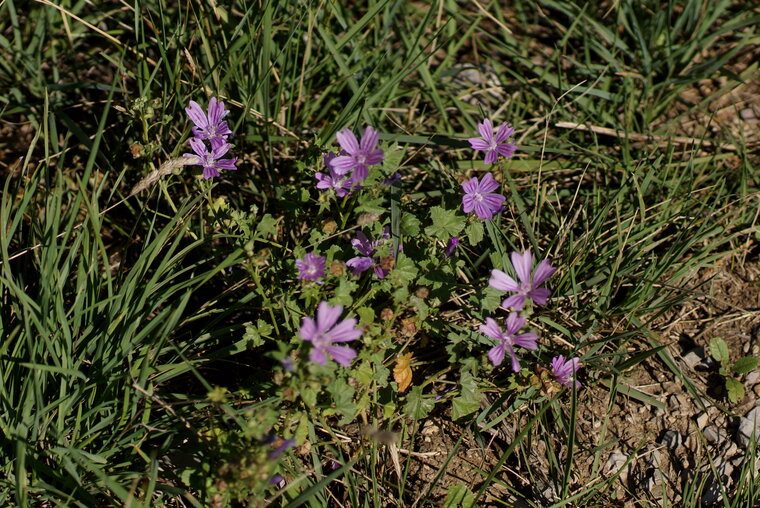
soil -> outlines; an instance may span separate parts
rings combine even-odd
[[[590,483],[613,479],[601,505],[628,507],[680,503],[686,489],[702,484],[701,501],[703,506],[719,506],[721,482],[730,493],[735,488],[746,451],[737,436],[738,419],[760,403],[760,369],[739,377],[746,388],[745,396],[735,404],[729,403],[717,364],[708,354],[711,339],[719,337],[727,342],[732,362],[742,356],[760,356],[760,261],[743,264],[727,262],[699,272],[686,289],[700,295],[650,325],[659,335],[661,343],[686,378],[686,382],[678,377],[655,354],[622,375],[619,382],[661,403],[661,408],[618,390],[612,402],[610,391],[601,383],[588,382],[578,395],[577,434],[579,446],[575,451],[571,495],[587,488]],[[522,414],[500,428],[495,435],[482,434],[484,442],[475,442],[469,429],[462,429],[445,418],[428,420],[417,435],[412,454],[409,481],[415,499],[427,495],[437,503],[442,502],[451,487],[462,483],[475,493],[485,478],[479,471],[490,472],[528,418]],[[544,439],[535,434],[528,458],[518,451],[504,463],[479,506],[527,506],[519,497],[543,505],[560,500],[551,480],[545,473],[549,468]],[[439,481],[432,485],[463,431],[466,435]],[[563,457],[562,441],[549,439],[558,456]],[[563,410],[570,412],[568,395],[562,401]],[[686,383],[692,383],[696,391],[690,393]],[[595,463],[595,452],[601,449]],[[755,462],[756,475],[760,462]]]

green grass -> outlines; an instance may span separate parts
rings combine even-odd
[[[284,490],[257,490],[243,474],[227,484],[252,505],[331,506],[344,498],[351,506],[438,505],[446,468],[422,491],[410,476],[412,454],[401,455],[399,477],[389,447],[359,436],[358,427],[374,424],[400,433],[399,447],[413,451],[426,410],[435,418],[451,419],[452,402],[466,393],[465,371],[477,381],[476,407],[456,422],[462,433],[445,461],[448,465],[465,443],[490,443],[488,429],[521,423],[512,441],[499,443],[496,465],[465,486],[475,506],[492,499],[497,484],[535,506],[601,506],[613,498],[617,478],[600,477],[604,452],[615,444],[604,426],[593,447],[578,436],[578,407],[591,402],[583,390],[550,397],[517,378],[525,392],[508,387],[504,374],[485,374],[473,324],[494,312],[495,295],[483,290],[491,268],[508,268],[506,252],[527,248],[551,257],[560,270],[552,281],[553,302],[530,322],[558,351],[582,357],[585,386],[605,394],[607,413],[622,399],[655,406],[658,402],[627,384],[627,375],[648,361],[683,381],[692,396],[701,396],[658,333],[656,321],[696,295],[686,287],[698,271],[735,258],[758,259],[747,247],[757,238],[757,142],[724,127],[689,144],[676,140],[689,110],[704,110],[709,101],[688,105],[682,93],[704,79],[725,78],[713,96],[757,78],[757,64],[736,64],[757,41],[760,11],[742,2],[514,2],[507,10],[491,3],[372,1],[355,5],[322,1],[203,3],[132,2],[6,2],[0,4],[0,146],[4,183],[0,215],[0,331],[0,504],[171,506],[174,498],[198,507],[219,490],[220,469],[255,471],[260,437],[273,428],[298,438],[300,447],[277,466],[288,482]],[[379,212],[404,239],[411,279],[380,290],[364,281],[333,288],[351,313],[368,325],[387,306],[405,317],[427,305],[412,293],[423,284],[440,300],[418,324],[420,335],[368,344],[366,361],[372,377],[392,368],[396,352],[414,351],[420,418],[404,413],[412,395],[398,395],[375,380],[352,399],[320,413],[287,396],[272,366],[298,344],[297,325],[322,296],[296,284],[292,260],[316,246],[326,252],[332,236],[321,232],[324,219],[336,220],[339,233],[350,230],[362,212]],[[460,180],[485,168],[464,142],[485,114],[517,126],[518,157],[497,168],[508,204],[500,219],[487,224],[479,245],[461,245],[458,265],[435,264],[431,238],[409,233],[416,217],[425,231],[433,205],[457,210]],[[405,179],[391,191],[337,203],[314,197],[313,173],[340,128],[378,126],[383,142],[405,150],[398,162]],[[187,102],[213,95],[226,99],[239,162],[235,175],[200,184],[190,168],[176,170],[133,196],[129,190],[164,162],[188,150]],[[747,506],[758,501],[758,481],[749,457],[722,505]],[[553,488],[557,497],[546,499],[537,489],[519,487],[510,469]],[[684,486],[686,506],[698,506],[702,481],[695,475]],[[466,66],[478,68],[497,95],[462,77]],[[593,457],[592,478],[578,479],[577,454]],[[537,470],[528,459],[541,442],[548,470]],[[219,385],[230,392],[217,400],[207,394]],[[333,247],[329,255],[344,260],[348,250]],[[552,352],[543,349],[535,359],[548,364]],[[327,471],[326,459],[336,459],[342,467]],[[591,129],[556,127],[568,121]]]

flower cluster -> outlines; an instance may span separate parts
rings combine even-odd
[[[317,188],[324,190],[332,188],[340,198],[350,194],[352,190],[358,189],[369,174],[369,167],[382,163],[384,156],[383,150],[377,148],[379,140],[379,132],[367,125],[360,141],[349,128],[345,128],[337,133],[336,138],[342,150],[337,154],[330,152],[322,156],[327,173],[318,172],[314,175],[317,180]]]
[[[516,293],[503,300],[502,307],[506,309],[512,309],[505,322],[504,332],[493,318],[487,318],[485,324],[480,326],[480,332],[498,342],[489,352],[488,357],[495,366],[499,366],[507,354],[510,356],[512,371],[519,372],[521,368],[514,347],[520,347],[531,350],[537,349],[538,336],[533,332],[519,334],[527,321],[516,312],[522,310],[529,298],[535,305],[544,306],[551,295],[550,290],[540,287],[557,269],[552,267],[548,258],[541,261],[533,273],[533,260],[531,250],[522,253],[512,252],[510,258],[519,282],[500,270],[493,268],[489,285],[498,290]],[[568,387],[581,387],[580,383],[574,380],[574,375],[581,366],[578,358],[567,359],[561,355],[554,358],[551,362],[552,373],[559,383]]]
[[[377,277],[382,279],[388,274],[389,270],[383,268],[380,257],[375,256],[376,247],[380,245],[381,240],[371,241],[363,232],[359,231],[355,239],[351,239],[351,245],[358,251],[360,255],[350,259],[346,262],[346,266],[352,269],[353,275],[359,275],[372,267]],[[381,238],[384,240],[389,237],[387,229]]]
[[[232,133],[224,119],[229,113],[225,108],[224,103],[213,97],[209,101],[208,112],[204,112],[200,105],[194,101],[190,101],[189,106],[186,111],[194,126],[192,130],[194,136],[190,141],[190,145],[194,153],[185,153],[182,157],[198,159],[196,164],[203,166],[203,179],[220,176],[219,170],[237,170],[235,164],[238,158],[223,158],[233,146],[226,141]],[[206,147],[206,141],[210,143],[210,147]]]

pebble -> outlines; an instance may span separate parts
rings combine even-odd
[[[760,384],[758,384],[753,387],[753,391],[756,397],[760,400]]]
[[[685,354],[682,358],[684,362],[688,366],[693,369],[702,362],[703,356],[698,353],[701,351],[703,352],[703,348],[694,348]]]
[[[746,416],[740,419],[737,437],[740,445],[745,447],[749,444],[751,436],[754,434],[756,442],[760,439],[760,406],[756,406],[745,415]]]
[[[748,385],[754,385],[760,382],[760,372],[756,369],[749,373],[748,373],[745,379],[745,383]]]
[[[620,453],[619,451],[615,451],[609,457],[605,466],[605,470],[609,473],[615,473],[624,465],[628,458],[625,454]]]
[[[747,120],[753,119],[756,118],[756,114],[754,110],[751,108],[745,108],[740,111],[740,115],[742,119]]]
[[[725,432],[723,432],[714,425],[710,425],[704,429],[703,434],[708,443],[716,444],[722,441],[726,438]]]
[[[697,418],[696,420],[697,426],[699,429],[704,429],[708,422],[709,418],[708,414],[706,412],[702,412]]]
[[[664,445],[668,448],[674,450],[679,447],[682,443],[682,437],[680,433],[676,431],[672,430],[666,430],[662,435],[659,442]]]

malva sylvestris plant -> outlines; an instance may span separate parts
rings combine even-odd
[[[495,180],[490,172],[484,175],[479,181],[475,176],[461,185],[464,192],[462,199],[463,212],[468,213],[475,211],[477,216],[483,219],[491,219],[501,208],[506,199],[503,195],[493,192],[499,188],[499,184]]]
[[[480,326],[480,332],[489,337],[497,340],[499,342],[488,352],[488,357],[495,366],[499,366],[504,359],[507,352],[510,357],[513,372],[519,372],[521,369],[520,364],[514,349],[517,346],[532,350],[536,350],[538,346],[537,343],[538,335],[531,332],[520,334],[518,333],[526,323],[526,319],[520,316],[515,312],[511,312],[508,316],[505,323],[505,331],[502,330],[494,319],[490,318],[486,318],[486,323]]]
[[[519,283],[501,270],[493,269],[489,285],[498,290],[517,293],[505,299],[502,303],[502,307],[509,308],[519,311],[524,307],[525,301],[529,298],[537,305],[544,306],[552,292],[548,289],[539,287],[557,270],[551,266],[549,260],[545,259],[539,263],[532,277],[531,273],[533,264],[531,251],[527,250],[521,254],[515,251],[511,255],[511,261],[519,279]]]
[[[477,151],[486,151],[484,163],[489,164],[493,164],[498,160],[498,156],[501,155],[507,158],[512,157],[517,148],[517,146],[506,141],[514,134],[514,128],[507,123],[501,125],[494,135],[491,120],[485,119],[477,125],[482,138],[470,138],[468,140],[472,148]]]
[[[347,174],[339,174],[332,168],[331,161],[338,156],[333,151],[323,155],[324,164],[327,169],[327,173],[318,172],[314,174],[317,181],[316,188],[321,190],[334,189],[337,197],[344,197],[350,194],[353,189],[360,188],[360,184],[354,182],[352,177]]]
[[[342,305],[330,306],[325,300],[318,305],[316,319],[303,316],[299,333],[303,340],[311,343],[313,347],[309,356],[310,361],[322,365],[326,365],[329,356],[344,367],[348,367],[357,355],[356,351],[348,346],[335,346],[334,343],[352,342],[362,336],[362,331],[356,327],[357,321],[354,317],[338,323],[343,309]]]
[[[372,241],[362,232],[358,231],[355,239],[351,239],[351,244],[361,255],[350,259],[345,263],[351,269],[353,274],[358,275],[372,267],[375,273],[378,278],[382,279],[389,273],[381,267],[378,259],[374,257],[376,247],[380,244],[380,240]]]

